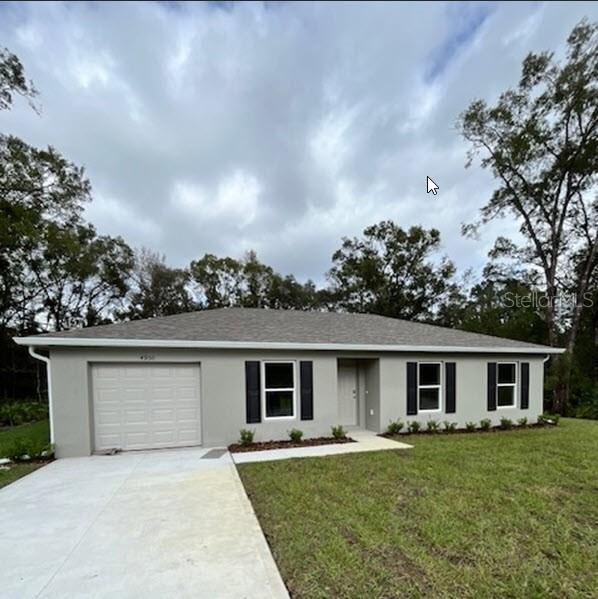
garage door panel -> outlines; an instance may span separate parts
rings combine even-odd
[[[187,421],[191,420],[195,421],[198,417],[198,411],[196,407],[192,406],[188,407],[179,407],[177,410],[177,418],[180,420],[187,420]]]
[[[187,431],[181,430],[180,429],[178,436],[178,440],[181,444],[186,445],[187,445],[192,442],[193,434],[194,436],[194,431],[192,430]]]
[[[120,411],[112,410],[102,410],[98,415],[98,423],[105,426],[112,425],[120,425],[121,417]]]
[[[200,430],[199,370],[198,364],[160,364],[146,365],[96,364],[92,368],[95,438],[95,450],[103,450],[115,448],[126,449],[145,449],[196,445],[201,443]]]
[[[152,420],[157,423],[170,423],[176,421],[176,414],[179,412],[172,408],[153,408],[152,411]]]

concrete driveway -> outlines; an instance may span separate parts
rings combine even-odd
[[[287,594],[262,532],[228,453],[218,459],[201,459],[207,449],[178,449],[59,460],[0,490],[0,596],[23,599],[33,597],[131,597],[282,598]]]

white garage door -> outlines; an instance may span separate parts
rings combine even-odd
[[[96,364],[92,366],[95,441],[95,450],[105,450],[114,448],[126,450],[177,447],[201,444],[200,421],[199,364]]]

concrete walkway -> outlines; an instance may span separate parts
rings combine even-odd
[[[228,453],[217,459],[200,459],[208,450],[198,448],[131,453],[59,460],[0,490],[0,597],[24,599],[37,597],[136,598],[192,597],[197,598],[283,598],[288,596],[255,515]]]
[[[356,443],[336,444],[308,447],[276,449],[231,454],[236,464],[296,458],[313,457],[386,450],[409,449],[413,447],[405,443],[395,441],[379,436],[374,432],[363,430],[350,430],[347,434],[356,441]]]

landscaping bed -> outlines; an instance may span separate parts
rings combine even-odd
[[[438,429],[432,430],[424,429],[420,429],[416,432],[407,430],[399,433],[393,433],[385,432],[377,435],[381,437],[397,441],[399,437],[404,437],[426,435],[442,435],[458,433],[464,434],[483,433],[496,433],[526,429],[542,428],[541,429],[553,427],[554,425],[539,422],[531,424],[520,426],[505,428],[499,425],[485,429],[478,428],[476,429],[468,429],[464,428],[447,430]]]
[[[227,446],[230,453],[239,453],[255,451],[261,451],[275,449],[283,449],[301,447],[320,446],[325,445],[351,443],[356,441],[349,437],[340,438],[330,437],[320,437],[316,438],[311,438],[299,441],[285,440],[273,440],[262,442],[254,442],[246,444],[237,443]]]

